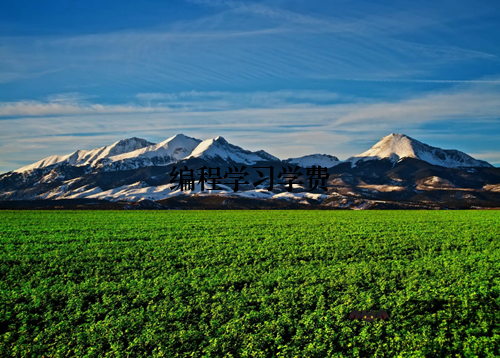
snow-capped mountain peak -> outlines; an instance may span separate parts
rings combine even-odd
[[[201,141],[201,140],[189,137],[182,134],[178,134],[159,143],[120,155],[110,157],[109,160],[113,162],[136,158],[148,158],[161,157],[163,158],[168,157],[169,161],[182,159],[189,155],[192,151]]]
[[[109,149],[106,154],[108,156],[118,155],[124,153],[133,151],[142,148],[155,144],[144,139],[136,137],[130,137],[132,138],[123,139],[118,141],[114,143],[110,146],[105,148]]]
[[[226,139],[221,136],[217,136],[214,140],[215,141],[222,145],[226,145],[229,144]]]
[[[397,133],[392,133],[389,135],[384,137],[371,148],[367,151],[355,156],[356,157],[367,158],[365,157],[388,158],[397,158],[408,157],[417,158],[415,151],[414,145],[417,141],[403,134]]]
[[[475,159],[468,155],[457,150],[446,150],[430,146],[408,136],[400,133],[393,133],[384,137],[369,150],[346,160],[352,162],[354,166],[359,160],[366,160],[389,159],[394,162],[396,162],[403,158],[414,158],[425,161],[431,164],[450,168],[469,167],[493,167],[488,162]]]
[[[314,165],[329,168],[341,163],[337,157],[331,155],[323,154],[311,154],[313,155],[308,155],[296,158],[291,158],[284,160],[284,162],[301,166],[302,167],[311,167]]]
[[[25,166],[14,171],[18,173],[27,172],[36,169],[43,168],[54,165],[62,165],[64,164],[78,166],[91,165],[103,159],[113,156],[133,151],[139,148],[143,148],[155,144],[142,138],[132,137],[133,138],[123,139],[118,141],[109,146],[100,147],[90,150],[79,150],[67,155],[56,155],[45,158],[35,163]]]
[[[119,155],[109,157],[100,164],[106,171],[127,170],[135,169],[140,167],[157,166],[162,166],[170,164],[183,159],[190,155],[193,150],[197,147],[201,140],[183,135],[184,134],[177,134],[157,144],[152,145]]]
[[[274,160],[279,161],[279,159],[264,151],[252,152],[235,145],[229,143],[227,140],[220,136],[201,142],[186,159],[192,158],[213,159],[231,160],[235,162],[249,165],[254,164],[259,161],[265,161]]]
[[[433,198],[442,205],[466,205],[476,198],[481,205],[491,199],[490,207],[498,207],[498,198],[495,193],[500,181],[500,169],[455,150],[445,150],[429,146],[403,134],[393,133],[383,138],[369,150],[348,160],[346,165],[336,157],[325,154],[314,154],[282,161],[262,150],[250,151],[232,144],[220,136],[203,141],[180,134],[175,135],[157,144],[135,137],[118,141],[110,145],[90,150],[78,150],[70,154],[50,157],[26,167],[0,175],[0,201],[19,200],[35,200],[78,199],[119,201],[168,200],[176,195],[187,196],[197,195],[196,205],[203,205],[206,194],[235,196],[229,181],[222,180],[221,189],[202,193],[200,188],[184,191],[176,187],[171,174],[175,167],[188,166],[193,169],[208,166],[224,167],[237,165],[254,166],[279,166],[291,163],[308,169],[314,165],[333,169],[328,171],[332,176],[326,188],[318,187],[316,191],[327,190],[324,194],[307,192],[307,183],[295,186],[293,193],[285,192],[284,185],[275,183],[269,191],[270,180],[251,185],[262,174],[251,171],[248,178],[250,184],[241,188],[240,197],[253,199],[300,200],[299,204],[312,205],[311,200],[330,199],[324,205],[342,208],[362,209],[372,205],[377,208],[390,198],[389,208],[400,199],[405,204],[401,207],[415,207],[406,198],[414,199],[415,193],[425,191],[421,208],[432,208],[429,203]],[[391,171],[391,161],[398,167]],[[371,161],[362,166],[359,161]],[[412,160],[401,160],[404,158],[416,158]]]

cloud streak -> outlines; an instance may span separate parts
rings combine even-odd
[[[487,161],[495,165],[500,165],[500,151],[484,151],[486,152],[469,153],[472,157]]]
[[[500,118],[500,86],[495,83],[486,85],[462,87],[450,90],[438,92],[396,102],[383,102],[366,105],[352,110],[336,119],[333,126],[338,126],[377,120],[389,123],[404,120],[413,123],[417,123],[441,120],[470,120],[477,121],[483,119]]]
[[[500,86],[497,80],[460,84],[450,89],[442,90],[397,101],[384,101],[346,96],[342,96],[337,93],[323,90],[297,90],[238,92],[212,91],[191,91],[175,93],[138,93],[135,97],[137,102],[124,105],[113,105],[88,102],[88,97],[76,93],[62,94],[49,97],[49,101],[27,101],[0,103],[0,117],[53,116],[72,116],[128,113],[132,114],[165,113],[170,115],[195,116],[221,116],[237,114],[241,116],[254,114],[270,118],[289,115],[318,117],[322,121],[327,114],[329,121],[328,126],[335,127],[353,123],[360,123],[373,120],[390,123],[404,119],[414,123],[440,120],[483,119],[500,117]]]
[[[113,105],[91,104],[76,104],[56,102],[52,102],[46,103],[34,101],[21,101],[23,102],[3,103],[0,104],[0,117],[26,117],[30,116],[39,117],[45,116],[80,115],[93,115],[112,114],[135,113],[168,112],[171,109],[163,107],[144,107],[133,105]]]
[[[262,91],[238,93],[234,92],[214,91],[203,92],[199,91],[192,91],[176,93],[140,93],[135,96],[139,103],[133,103],[125,105],[115,105],[95,103],[89,103],[88,99],[98,96],[88,96],[77,93],[66,93],[49,96],[48,101],[36,101],[0,102],[0,117],[20,117],[71,116],[113,114],[120,114],[129,113],[133,114],[152,113],[185,113],[205,111],[217,111],[238,110],[244,108],[273,108],[284,106],[290,108],[306,106],[316,103],[330,103],[339,99],[339,95],[328,91],[293,91],[289,90],[269,92]]]
[[[70,86],[97,83],[127,95],[133,92],[152,92],[155,88],[164,91],[166,82],[170,88],[190,89],[232,85],[245,88],[250,84],[320,78],[373,78],[377,80],[400,77],[411,70],[429,75],[447,65],[470,61],[496,62],[497,54],[463,47],[458,35],[447,35],[444,46],[400,38],[402,34],[423,31],[439,39],[448,28],[446,22],[463,18],[468,11],[441,12],[430,15],[419,11],[369,7],[367,2],[365,10],[353,11],[346,7],[336,13],[314,14],[302,14],[285,9],[252,2],[224,1],[195,1],[224,11],[200,19],[169,24],[161,29],[134,30],[74,36],[58,36],[6,37],[0,38],[0,67],[5,70],[0,76],[0,81],[12,83],[36,73]],[[67,69],[51,75],[48,71],[55,67]]]

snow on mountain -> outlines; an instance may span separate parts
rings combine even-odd
[[[192,158],[200,158],[216,165],[237,163],[251,166],[259,162],[277,162],[295,164],[305,168],[315,165],[330,168],[343,162],[336,157],[324,154],[314,154],[282,161],[262,150],[253,152],[229,143],[221,136],[203,141],[178,134],[160,143],[156,144],[137,138],[124,139],[111,145],[90,150],[80,150],[68,155],[48,157],[38,162],[0,176],[0,196],[1,200],[62,199],[78,199],[82,198],[112,200],[159,200],[178,195],[205,195],[209,194],[241,196],[251,198],[289,200],[321,200],[326,197],[315,194],[269,192],[265,190],[270,183],[264,182],[254,189],[234,193],[230,187],[222,187],[223,191],[201,192],[199,186],[192,191],[171,190],[173,184],[168,184],[162,179],[165,185],[151,186],[146,183],[148,172],[139,169],[148,166],[160,166]],[[492,167],[489,163],[475,159],[464,153],[454,150],[445,150],[427,145],[405,135],[394,133],[383,138],[368,151],[345,160],[352,163],[353,169],[359,161],[389,158],[395,163],[404,158],[415,158],[439,166],[451,168],[459,168],[468,167],[469,173],[483,172],[472,167]],[[420,187],[430,188],[453,187],[436,176],[428,182],[416,182]],[[335,179],[343,183],[352,181],[354,186],[366,174],[361,172]],[[136,177],[143,181],[127,185],[122,185],[136,180],[129,180],[127,176]],[[128,173],[101,173],[101,171],[109,171],[132,170]],[[46,167],[49,169],[19,175],[33,169]],[[360,185],[358,191],[379,189]],[[448,178],[450,183],[463,181],[458,172],[456,181]],[[400,179],[390,177],[391,181],[416,180],[412,178]],[[307,187],[296,185],[293,189],[303,191]],[[86,166],[78,168],[74,166]]]
[[[156,186],[149,186],[144,182],[138,182],[128,185],[126,185],[103,191],[99,187],[79,193],[57,197],[57,199],[81,198],[106,200],[113,201],[118,201],[123,200],[132,202],[146,199],[155,201],[169,198],[181,195],[205,194],[210,195],[215,194],[222,195],[232,193],[232,189],[225,185],[221,184],[217,185],[221,190],[210,190],[205,188],[205,191],[201,192],[201,184],[195,182],[195,186],[194,190],[185,190],[175,189],[176,184],[168,184]]]
[[[296,158],[291,158],[284,160],[284,162],[297,165],[304,168],[311,167],[314,165],[329,168],[341,163],[337,157],[331,155],[323,154],[311,154],[313,155],[308,155]]]
[[[59,196],[58,198],[63,199],[72,199],[85,198],[102,192],[103,191],[99,186],[88,189],[89,186],[85,186],[74,190],[73,190],[64,194]]]
[[[390,159],[395,163],[402,158],[416,158],[431,164],[449,168],[472,167],[492,167],[492,165],[484,161],[475,159],[468,155],[457,150],[446,150],[430,146],[403,134],[393,133],[384,137],[368,151],[347,159],[346,162],[352,162],[353,167],[359,161],[366,160]]]
[[[100,147],[90,150],[79,150],[67,155],[56,155],[45,158],[35,163],[25,166],[14,171],[14,172],[21,173],[54,165],[63,165],[63,164],[76,166],[85,165],[90,165],[102,159],[122,154],[153,145],[153,143],[141,138],[134,137],[118,141],[109,146]]]
[[[111,157],[109,159],[113,161],[126,160],[124,159],[146,157],[146,158],[163,157],[169,157],[175,160],[181,160],[190,154],[202,141],[194,138],[188,137],[182,134],[178,134],[159,143],[143,148],[134,151]]]
[[[201,140],[186,136],[182,134],[178,134],[157,144],[142,148],[129,152],[107,158],[103,163],[104,166],[112,170],[128,170],[146,166],[167,165],[179,160],[181,160],[190,155],[195,148],[202,142]]]
[[[195,158],[201,158],[207,160],[219,159],[220,158],[225,161],[230,160],[239,163],[250,165],[254,164],[259,161],[280,161],[279,159],[262,150],[255,152],[248,151],[229,143],[222,137],[218,135],[218,137],[201,142],[186,159]]]
[[[281,193],[275,193],[262,189],[258,189],[235,192],[229,187],[223,184],[217,186],[222,190],[212,190],[205,188],[202,192],[200,183],[195,183],[195,190],[186,190],[182,191],[179,189],[171,190],[176,184],[170,184],[155,186],[149,186],[143,182],[137,182],[132,184],[122,186],[104,191],[97,187],[83,191],[79,190],[63,194],[65,188],[58,188],[49,193],[45,194],[43,198],[49,199],[96,199],[114,201],[129,201],[134,202],[145,199],[156,201],[174,197],[180,195],[216,195],[223,196],[244,197],[258,199],[297,200],[309,199],[322,201],[328,197],[327,195],[302,192],[294,193],[287,192]]]

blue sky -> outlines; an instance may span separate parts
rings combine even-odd
[[[4,1],[0,3],[0,172],[9,171],[51,155],[99,147],[133,135],[157,142],[179,133],[203,139],[222,135],[229,141],[250,150],[264,149],[274,155],[285,158],[315,153],[328,153],[343,159],[366,150],[382,137],[392,132],[404,133],[431,145],[461,150],[500,166],[500,5],[499,1],[349,1],[285,0],[247,1],[205,0],[171,1],[92,1]]]

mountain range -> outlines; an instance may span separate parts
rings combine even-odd
[[[500,208],[500,169],[457,150],[447,150],[430,146],[403,134],[393,133],[382,139],[367,151],[344,160],[328,154],[314,154],[296,158],[280,159],[262,150],[253,152],[230,143],[222,137],[202,140],[179,134],[157,143],[134,137],[116,142],[110,145],[90,150],[79,150],[71,154],[51,156],[13,171],[0,175],[0,208],[56,207],[61,208],[159,208],[321,208],[364,209],[375,208]],[[197,170],[203,167],[210,168],[219,167],[221,175],[219,190],[203,188],[199,182],[187,190],[180,190],[172,180],[172,174],[180,169]],[[306,172],[312,166],[324,167],[329,175],[324,184],[310,190],[310,179]],[[233,190],[229,178],[222,178],[223,174],[238,169],[234,167],[246,167],[244,177],[237,192]],[[287,190],[287,184],[279,172],[295,166],[301,167],[292,191]],[[263,169],[251,170],[252,166],[274,168],[273,175]]]

